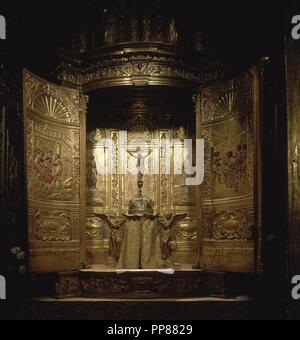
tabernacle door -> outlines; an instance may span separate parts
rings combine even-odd
[[[29,240],[29,266],[31,272],[50,272],[67,271],[79,269],[81,261],[83,263],[84,244],[81,240],[84,234],[85,214],[85,135],[86,98],[79,91],[58,86],[47,82],[33,75],[29,71],[24,71],[24,112],[25,134],[25,153],[27,176],[27,197]]]
[[[261,115],[260,104],[260,72],[255,68],[238,77],[202,91],[201,96],[201,112],[206,149],[205,170],[205,181],[203,187],[203,227],[202,262],[204,269],[237,272],[259,272],[261,268],[260,262],[261,242],[261,148],[260,119]]]

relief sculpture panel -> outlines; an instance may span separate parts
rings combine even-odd
[[[24,76],[24,116],[26,132],[25,137],[26,146],[28,213],[30,252],[30,271],[53,271],[78,269],[80,261],[80,156],[80,116],[85,110],[85,101],[78,91],[65,89],[51,84],[36,77],[25,71]],[[65,254],[64,258],[60,257],[61,252]]]
[[[79,198],[79,173],[78,171],[79,151],[74,142],[76,139],[78,142],[78,131],[52,126],[47,123],[31,120],[27,120],[27,154],[28,164],[27,168],[28,176],[28,195],[34,199],[46,200],[51,199],[58,201],[73,202]]]
[[[203,131],[206,142],[205,159],[205,181],[203,185],[203,228],[204,242],[203,259],[204,267],[214,270],[237,271],[255,271],[255,223],[254,219],[255,209],[254,193],[255,183],[255,163],[254,110],[254,76],[251,71],[242,76],[210,89],[204,90],[202,94],[202,105]]]

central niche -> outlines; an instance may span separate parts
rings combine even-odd
[[[172,229],[170,244],[172,250],[170,260],[177,270],[191,268],[197,263],[198,247],[197,237],[200,224],[200,208],[199,187],[189,187],[185,185],[186,175],[174,175],[173,153],[182,153],[183,161],[187,156],[182,142],[175,143],[171,149],[170,175],[165,175],[162,170],[166,165],[163,160],[164,149],[162,145],[173,140],[182,141],[186,139],[195,139],[195,116],[191,91],[173,88],[156,87],[134,88],[127,88],[114,88],[101,90],[91,94],[87,123],[87,259],[88,263],[94,267],[116,269],[118,260],[115,241],[115,231],[112,227],[110,221],[122,217],[128,210],[129,202],[138,194],[137,179],[137,174],[128,173],[122,174],[121,168],[127,161],[133,169],[137,163],[138,155],[137,149],[128,146],[133,140],[142,140],[149,143],[152,139],[157,141],[156,147],[141,152],[145,169],[143,194],[154,202],[154,213],[163,215],[168,214],[176,214],[187,217],[177,220]],[[124,132],[126,132],[127,149],[120,147]],[[116,147],[109,148],[106,141],[111,140]],[[155,167],[159,170],[152,172]]]

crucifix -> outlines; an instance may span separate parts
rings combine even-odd
[[[147,157],[149,157],[152,151],[153,150],[148,150],[148,154],[145,156],[143,155],[141,147],[139,145],[134,152],[128,150],[128,153],[137,160],[137,164],[136,166],[138,170],[138,181],[139,195],[142,196],[142,191],[144,183],[143,178],[144,178],[145,170],[145,161]]]

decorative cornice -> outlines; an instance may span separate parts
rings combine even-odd
[[[104,58],[97,62],[86,66],[75,66],[71,63],[62,62],[57,71],[59,79],[65,84],[71,86],[82,86],[83,90],[87,92],[103,88],[117,86],[140,86],[153,85],[183,87],[207,86],[211,83],[224,77],[224,69],[217,60],[201,60],[200,66],[194,66],[180,58],[152,53],[134,54],[133,53],[125,56],[123,55]]]

